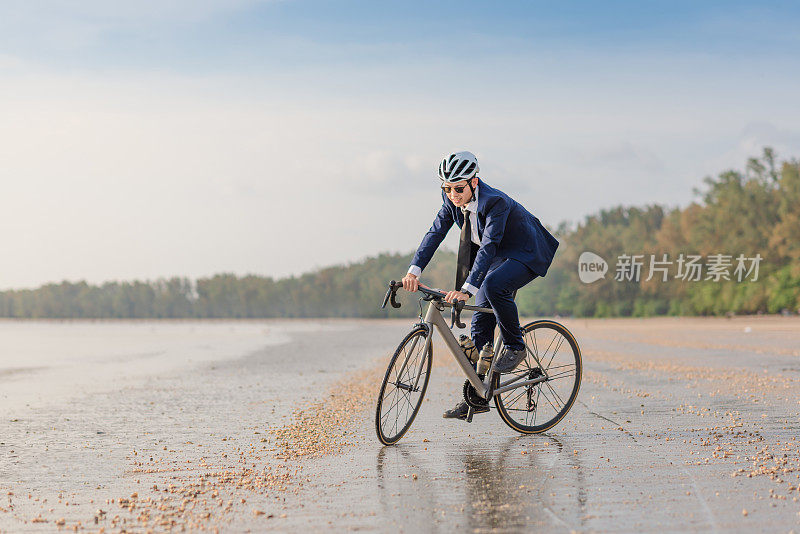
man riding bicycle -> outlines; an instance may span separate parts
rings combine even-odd
[[[454,222],[461,228],[455,290],[447,292],[446,301],[467,300],[474,295],[476,306],[493,308],[494,313],[474,312],[471,329],[472,338],[478,351],[487,343],[492,344],[495,326],[499,325],[505,348],[494,365],[497,372],[510,372],[524,360],[526,353],[514,297],[517,291],[538,276],[545,276],[559,243],[530,212],[503,192],[488,185],[478,177],[479,168],[475,154],[464,151],[450,154],[441,161],[438,173],[441,181],[443,204],[430,228],[423,238],[403,281],[404,290],[418,291],[418,278]],[[444,413],[445,418],[466,419],[469,406],[462,400],[456,407]],[[474,409],[476,413],[488,412],[488,401],[486,406]]]

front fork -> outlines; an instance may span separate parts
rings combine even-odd
[[[418,327],[422,327],[425,331],[424,337],[425,341],[425,345],[423,349],[423,358],[420,363],[420,365],[424,365],[424,355],[429,351],[432,340],[430,326],[425,323],[420,323],[415,325],[415,329]],[[414,351],[421,337],[417,336],[412,345],[397,375],[398,381],[402,379],[403,374]],[[419,379],[420,379],[421,373],[416,374],[415,384],[411,385],[397,382],[396,387],[410,391],[417,391]]]

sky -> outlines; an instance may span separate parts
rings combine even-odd
[[[800,5],[786,2],[367,2],[219,0],[128,2],[47,0],[0,4],[0,289],[31,287],[50,282],[86,280],[92,283],[177,276],[202,277],[222,272],[282,277],[385,252],[413,252],[441,204],[436,170],[443,155],[468,149],[479,157],[482,180],[510,194],[551,228],[618,205],[688,205],[703,177],[738,167],[770,145],[782,158],[800,157]],[[458,236],[453,230],[445,245],[455,250]]]

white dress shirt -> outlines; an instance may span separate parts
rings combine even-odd
[[[477,223],[478,195],[479,187],[476,187],[472,200],[462,208],[462,212],[467,211],[470,213],[471,239],[473,243],[480,245]],[[478,288],[468,283],[464,283],[461,289],[462,292],[466,290],[474,296],[478,292]],[[422,271],[417,265],[411,265],[409,268],[408,273],[419,277]]]

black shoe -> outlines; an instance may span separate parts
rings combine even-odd
[[[466,419],[469,407],[465,400],[460,402],[454,408],[443,413],[443,418],[454,418],[462,420]],[[489,407],[487,402],[487,405],[483,407],[475,408],[473,413],[484,413],[489,411]]]
[[[516,351],[506,347],[501,355],[495,364],[494,370],[501,373],[505,373],[513,371],[525,358],[527,354],[525,347],[520,350]]]

